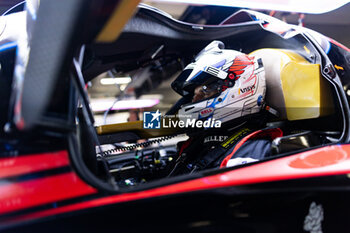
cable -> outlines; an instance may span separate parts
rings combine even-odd
[[[104,126],[106,124],[107,116],[111,110],[112,110],[114,106],[121,98],[122,97],[117,97],[110,107],[111,108],[108,108],[104,113],[103,118],[103,122]]]
[[[143,68],[139,68],[133,76],[132,81],[130,83],[129,82],[125,88],[118,97],[117,96],[115,100],[112,104],[104,113],[103,118],[103,124],[106,124],[107,117],[109,113],[113,108],[114,106],[117,102],[125,97],[127,92],[130,87],[132,87],[132,84],[136,78],[137,80],[141,73],[142,74],[144,70]],[[114,76],[112,72],[109,72],[109,74],[112,74],[114,78]]]
[[[104,112],[103,119],[103,123],[105,126],[107,118],[107,117],[109,113],[113,108],[116,103],[124,97],[125,93],[124,91],[119,95],[121,96],[116,97],[116,98],[110,107]],[[108,73],[111,77],[115,78],[112,72],[110,71],[108,71]]]
[[[82,45],[81,48],[79,55],[79,56],[78,62],[81,68],[83,66],[83,62],[85,50],[85,45]]]

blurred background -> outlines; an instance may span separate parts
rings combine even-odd
[[[163,114],[181,97],[171,89],[170,84],[177,77],[175,75],[162,82],[155,82],[153,78],[149,78],[139,83],[132,82],[132,78],[136,74],[124,74],[121,76],[112,70],[98,76],[88,84],[88,89],[90,96],[91,106],[95,114],[96,125],[116,123],[139,120],[142,120],[143,111],[155,110],[159,109]],[[263,10],[259,10],[264,13],[275,17],[291,24],[301,25],[319,32],[338,41],[350,48],[350,3],[328,13],[318,14],[304,14],[289,12]],[[241,9],[240,8],[230,7],[199,5],[194,5],[175,3],[156,2],[148,0],[144,0],[143,3],[151,5],[170,14],[173,18],[190,23],[211,25],[219,23],[232,14]],[[11,7],[21,2],[20,0],[0,0],[0,14],[2,14]],[[138,94],[137,92],[140,87],[148,89],[147,93]]]

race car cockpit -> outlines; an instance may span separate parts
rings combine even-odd
[[[6,110],[9,116],[1,120],[4,139],[20,135],[34,147],[53,146],[69,148],[71,162],[79,174],[91,185],[111,192],[143,189],[250,165],[316,148],[324,145],[350,142],[349,108],[347,91],[349,87],[349,50],[340,44],[312,30],[288,24],[261,13],[242,9],[218,25],[199,25],[182,22],[157,9],[140,4],[132,18],[127,21],[138,1],[123,1],[110,7],[106,1],[91,1],[92,5],[82,1],[42,1],[39,8],[36,1],[27,1],[26,20],[28,35],[17,40],[18,53],[13,53],[14,77],[11,92],[7,94],[10,103]],[[113,69],[120,74],[129,73],[133,80],[148,79],[156,83],[176,77],[172,86],[179,95],[179,100],[160,118],[161,122],[178,121],[185,115],[196,121],[203,121],[214,118],[221,121],[222,127],[220,133],[212,133],[210,127],[164,127],[160,129],[147,129],[142,121],[94,126],[94,117],[89,105],[89,98],[84,85],[100,74]],[[283,134],[274,132],[264,150],[270,156],[238,163],[230,162],[236,144],[251,133],[280,128]],[[193,157],[203,148],[203,141],[193,143],[193,149],[186,152],[183,143],[164,146],[159,143],[184,134],[194,139],[200,138],[207,141],[218,141],[210,156],[220,155],[220,165],[197,166],[180,155],[184,152]],[[137,97],[150,90],[141,85],[134,87]],[[25,151],[24,145],[17,142],[11,145]],[[187,168],[188,172],[173,172],[180,166]],[[228,145],[223,152],[221,147],[217,145]],[[261,150],[254,149],[256,154],[263,154]],[[120,143],[135,141],[127,146]],[[253,125],[248,131],[244,128]],[[199,93],[203,96],[195,97]]]

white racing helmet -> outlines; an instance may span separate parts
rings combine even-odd
[[[191,100],[190,102],[181,106],[178,112],[178,118],[183,119],[188,118],[200,120],[204,120],[210,118],[221,121],[221,123],[225,123],[246,116],[259,112],[263,106],[266,88],[265,75],[264,68],[261,60],[234,50],[224,49],[224,44],[219,41],[213,41],[196,56],[195,61],[186,66],[183,71],[172,84],[172,88],[181,95]]]

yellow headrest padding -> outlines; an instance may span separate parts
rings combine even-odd
[[[313,64],[309,62],[304,58],[298,54],[290,50],[274,49],[260,49],[250,54],[262,58],[264,67],[266,67],[265,72],[267,83],[267,92],[266,101],[268,105],[272,103],[281,114],[282,119],[294,120],[311,119],[330,114],[333,112],[333,101],[330,86],[321,74],[319,64]],[[283,100],[276,100],[276,96],[280,96]]]
[[[319,64],[312,64],[308,62],[302,57],[296,54],[296,53],[284,51],[291,59],[281,70],[281,80],[286,108],[287,116],[288,120],[296,120],[316,118],[330,113],[332,104],[332,99],[330,91],[325,79],[321,76]]]
[[[314,118],[320,116],[321,99],[320,86],[320,81],[319,77],[320,69],[319,65],[302,64],[292,61],[283,67],[281,74],[281,80],[284,93],[284,100],[285,100],[287,116],[288,120],[294,120]]]

